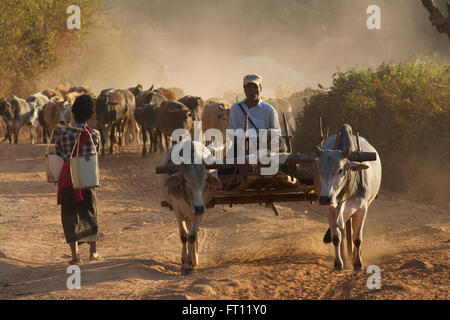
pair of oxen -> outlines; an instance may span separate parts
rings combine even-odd
[[[322,240],[326,243],[333,243],[335,251],[334,269],[339,271],[344,269],[344,263],[351,259],[354,270],[362,270],[361,246],[364,224],[369,207],[378,194],[381,182],[381,162],[378,154],[374,147],[364,138],[360,137],[359,151],[376,153],[376,161],[359,162],[349,160],[349,155],[353,150],[357,152],[355,138],[349,125],[343,125],[337,135],[329,136],[323,143],[321,147],[317,147],[317,157],[315,161],[317,175],[316,188],[319,195],[319,204],[325,209],[329,224],[329,228]],[[165,205],[173,211],[177,217],[182,248],[181,258],[183,274],[188,274],[193,272],[199,261],[198,243],[199,239],[198,232],[206,206],[218,190],[222,189],[222,182],[216,170],[207,170],[205,163],[211,163],[209,149],[199,142],[195,141],[184,140],[170,148],[160,167],[173,165],[172,158],[172,152],[191,149],[191,158],[197,157],[204,160],[202,164],[196,164],[192,161],[178,166],[178,171],[168,174],[160,174],[160,185],[161,195]],[[348,259],[346,259],[345,240],[346,236]]]

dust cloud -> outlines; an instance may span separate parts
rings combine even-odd
[[[144,1],[104,0],[102,6],[106,15],[80,46],[70,53],[69,58],[44,84],[51,86],[59,82],[87,85],[97,91],[109,87],[126,88],[141,83],[146,89],[152,85],[181,87],[186,94],[199,95],[205,98],[223,96],[224,91],[242,91],[242,76],[248,73],[257,73],[263,75],[263,94],[266,98],[275,96],[276,88],[282,84],[296,90],[322,85],[331,86],[333,73],[361,64],[375,66],[382,62],[399,62],[416,55],[436,53],[442,57],[450,57],[448,38],[437,32],[428,20],[428,13],[420,1],[402,0],[341,0],[337,1],[289,0],[278,1],[272,0],[200,0]],[[368,5],[377,4],[381,10],[381,30],[368,30],[365,23],[369,16],[366,12]],[[437,1],[443,8],[445,1]]]

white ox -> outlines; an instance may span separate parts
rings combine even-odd
[[[172,174],[164,174],[160,176],[161,196],[167,203],[169,208],[174,211],[177,218],[182,246],[181,260],[182,264],[182,274],[190,274],[198,264],[198,229],[205,211],[207,202],[211,200],[216,190],[222,188],[221,182],[217,175],[217,171],[210,171],[206,169],[204,163],[212,160],[211,155],[208,149],[204,145],[197,141],[183,140],[169,149],[161,165],[168,165],[173,164],[172,160],[172,153],[183,156],[183,152],[190,152],[190,164],[184,162],[180,166],[180,170]],[[201,164],[194,164],[194,156],[203,160]]]
[[[345,256],[344,243],[345,231],[347,231],[347,242],[349,255],[353,255],[353,264],[354,270],[361,270],[362,266],[361,253],[360,249],[364,224],[370,204],[377,196],[380,188],[382,171],[380,159],[376,149],[365,139],[360,137],[360,147],[362,152],[375,152],[377,156],[376,161],[358,162],[348,160],[349,153],[356,150],[355,138],[349,125],[344,125],[340,130],[340,137],[336,144],[336,136],[331,136],[324,141],[322,148],[318,148],[320,157],[317,161],[320,180],[320,190],[319,203],[327,208],[327,215],[330,228],[324,238],[324,242],[333,242],[335,249],[335,255],[334,270],[343,270],[343,260]],[[352,242],[355,247],[353,251]]]
[[[43,127],[40,125],[38,117],[39,112],[43,109],[44,105],[48,103],[49,101],[48,97],[39,92],[29,96],[26,100],[30,106],[34,111],[32,118],[33,128],[37,128],[41,127],[40,132],[41,130],[41,134],[43,134]]]

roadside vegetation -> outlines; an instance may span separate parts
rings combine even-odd
[[[38,82],[73,54],[72,49],[77,47],[80,42],[99,21],[100,11],[100,0],[1,0],[0,5],[0,65],[0,96],[14,94],[20,96],[25,96],[37,90]],[[78,5],[82,13],[80,30],[68,30],[66,22],[69,16],[66,12],[70,5]]]
[[[410,61],[396,64],[384,63],[374,69],[367,67],[352,68],[344,72],[338,72],[333,75],[332,87],[309,91],[310,97],[304,99],[304,107],[297,117],[297,129],[295,136],[297,150],[307,152],[313,150],[319,136],[319,118],[322,117],[325,133],[328,126],[330,134],[335,134],[342,124],[347,123],[352,126],[355,135],[358,130],[379,152],[383,167],[382,189],[405,193],[419,201],[438,203],[446,206],[449,201],[450,177],[450,63],[435,57],[416,57]]]

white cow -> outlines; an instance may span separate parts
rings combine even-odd
[[[353,266],[355,270],[361,270],[362,264],[360,249],[364,224],[370,204],[377,196],[380,188],[382,171],[380,158],[374,147],[365,139],[361,137],[360,142],[361,152],[375,152],[377,156],[376,161],[358,162],[348,160],[349,151],[355,151],[355,139],[349,125],[344,125],[340,130],[340,137],[336,145],[336,136],[331,136],[324,141],[322,148],[318,148],[320,157],[317,162],[320,179],[320,190],[319,203],[328,209],[328,220],[330,228],[324,238],[324,242],[333,242],[335,249],[335,255],[334,270],[343,270],[343,258],[345,258],[344,242],[346,223],[351,220],[351,228],[346,231],[353,229],[353,234],[346,232],[353,237],[348,243],[353,256]],[[355,247],[352,252],[352,241]],[[361,177],[358,171],[362,171]]]
[[[38,114],[35,108],[26,101],[25,100],[15,96],[13,96],[7,100],[12,108],[14,115],[12,121],[12,129],[15,136],[14,139],[14,143],[17,144],[20,130],[24,125],[28,126],[30,130],[31,143],[34,144],[35,129],[38,124],[37,118]]]
[[[43,128],[39,122],[38,115],[44,106],[46,104],[49,102],[49,98],[41,93],[39,92],[29,96],[26,100],[30,106],[34,111],[34,113],[32,117],[32,125],[35,129],[40,128],[40,131],[42,135],[43,133]]]
[[[160,176],[161,193],[162,197],[167,203],[170,209],[174,211],[178,221],[180,236],[182,244],[182,251],[181,258],[183,274],[188,274],[194,271],[194,267],[198,265],[198,229],[205,211],[206,205],[213,196],[216,190],[222,188],[221,182],[215,171],[208,171],[203,164],[193,164],[194,153],[200,159],[206,159],[210,160],[211,155],[208,149],[199,142],[183,140],[169,149],[161,165],[172,164],[172,153],[180,154],[179,150],[183,149],[182,153],[191,150],[190,160],[190,164],[185,162],[180,165],[180,170],[172,174],[164,174]]]

